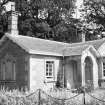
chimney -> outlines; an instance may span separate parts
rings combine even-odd
[[[15,2],[14,4],[12,3],[11,7],[11,11],[8,12],[8,32],[13,35],[18,35],[18,12],[15,11]]]

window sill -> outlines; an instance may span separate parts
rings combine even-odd
[[[55,83],[57,81],[51,80],[53,81],[50,80],[48,81],[44,81],[44,83]]]
[[[46,76],[47,79],[53,79],[53,77],[48,77]]]
[[[52,83],[56,82],[54,78],[53,77],[51,78],[52,77],[48,78],[46,77],[44,81],[44,83]]]

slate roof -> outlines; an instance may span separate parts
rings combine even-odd
[[[82,46],[78,46],[65,48],[64,52],[64,56],[70,56],[81,55],[84,50],[90,46],[88,45],[84,45]]]
[[[94,47],[97,51],[99,47],[105,42],[105,38],[102,39],[89,41],[84,42],[76,43],[71,44],[71,47],[82,46],[90,45],[94,46]]]
[[[59,42],[53,41],[42,39],[31,37],[19,35],[14,35],[6,34],[1,40],[2,43],[3,39],[5,39],[5,37],[7,37],[18,45],[27,52],[31,54],[38,54],[45,55],[60,56],[64,56],[62,55],[68,56],[81,55],[84,50],[91,45],[94,46],[94,47],[97,51],[98,49],[105,41],[105,39],[96,40],[92,41],[88,41],[83,43],[84,42],[70,44],[68,43]]]
[[[47,40],[42,39],[38,38],[31,37],[19,35],[12,35],[6,34],[3,39],[5,39],[5,37],[7,37],[18,45],[27,52],[29,52],[31,54],[38,54],[47,55],[62,56],[62,51],[66,45],[70,45],[65,43],[53,41]]]

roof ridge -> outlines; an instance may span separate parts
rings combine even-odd
[[[92,42],[103,41],[105,40],[105,38],[100,39],[96,40],[93,40],[84,42],[70,43],[61,42],[52,40],[44,39],[33,37],[20,35],[12,35],[9,33],[5,34],[10,37],[20,37],[34,40],[36,39],[37,40],[41,40],[45,42],[49,42],[53,44],[54,43],[64,45],[65,47],[69,47],[73,48],[76,47],[80,47],[81,45],[82,43],[82,45],[85,44],[85,45],[90,43],[91,45]],[[73,45],[74,45],[74,46],[73,47]]]
[[[71,43],[71,45],[76,44],[85,44],[91,42],[98,41],[105,40],[105,38],[101,38],[103,39],[92,40],[83,42]]]
[[[76,47],[74,48],[78,47],[81,47],[81,45],[77,45],[79,46],[67,46],[71,48]],[[82,45],[85,46],[91,46],[89,45]]]
[[[65,44],[69,45],[70,43],[61,42],[52,40],[44,39],[34,37],[21,35],[12,35],[8,34],[8,36],[12,37],[10,36],[15,37],[23,37],[31,39],[35,40],[33,39],[36,39],[46,41],[56,43],[62,44],[67,45]]]

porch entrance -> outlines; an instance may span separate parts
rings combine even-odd
[[[90,57],[86,57],[85,62],[85,84],[88,85],[92,85],[93,83],[93,63],[91,58]]]
[[[78,82],[78,70],[77,61],[73,60],[72,60],[68,61],[68,62],[65,67],[65,80],[67,88],[72,89],[77,88],[79,83]]]

